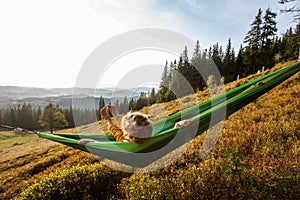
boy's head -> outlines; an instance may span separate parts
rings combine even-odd
[[[153,127],[152,126],[152,122],[147,115],[143,114],[139,112],[135,112],[129,111],[126,115],[122,117],[121,126],[122,130],[124,131],[124,135],[126,139],[132,142],[137,143],[141,143],[147,138],[152,136]]]

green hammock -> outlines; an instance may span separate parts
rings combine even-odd
[[[129,142],[116,142],[114,138],[110,135],[104,134],[49,134],[41,132],[37,133],[40,137],[55,141],[99,156],[137,167],[144,167],[155,161],[191,140],[196,136],[207,130],[211,127],[245,106],[273,88],[299,71],[300,71],[300,63],[294,63],[276,71],[268,74],[217,96],[201,103],[178,112],[153,123],[154,129],[153,136],[141,144],[136,144]],[[175,123],[184,118],[190,118],[192,123],[189,127],[173,128]],[[79,140],[85,138],[90,138],[98,141],[88,143],[83,147],[77,144]]]

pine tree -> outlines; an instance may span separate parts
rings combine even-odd
[[[222,66],[222,59],[220,51],[221,48],[219,48],[219,44],[217,42],[214,46],[213,44],[212,50],[212,54],[211,58],[214,62],[215,64],[218,68],[222,76],[224,76],[224,72]]]
[[[299,52],[300,34],[300,24],[298,24],[295,29],[291,28],[288,30],[287,31],[283,36],[281,44],[281,50],[280,52],[282,56],[282,60],[285,61],[294,60],[298,59]]]
[[[251,29],[248,32],[244,40],[244,44],[245,42],[249,47],[254,48],[259,48],[261,45],[261,41],[262,23],[262,11],[263,10],[259,9],[258,13],[255,17],[255,19],[251,25]]]
[[[14,109],[12,107],[10,110],[9,108],[8,115],[9,123],[8,125],[15,127],[16,127],[18,123],[17,122],[17,115]]]
[[[274,63],[274,57],[275,55],[272,48],[272,44],[274,40],[277,30],[276,26],[277,24],[275,20],[277,14],[271,11],[270,8],[268,8],[265,13],[262,30],[262,36],[261,41],[262,39],[261,59],[266,62],[262,62],[262,65],[266,66],[268,68],[273,67]]]
[[[189,80],[193,89],[196,91],[203,89],[203,79],[200,72],[204,70],[205,62],[207,55],[206,56],[207,52],[206,49],[201,56],[201,54],[200,45],[198,39],[196,45],[197,46],[195,46],[192,59],[191,60],[191,66],[192,66],[190,70],[190,80]]]
[[[166,94],[169,89],[169,85],[171,77],[169,77],[173,75],[171,75],[171,71],[169,74],[168,67],[168,61],[166,61],[166,62],[161,79],[160,87],[158,92],[156,101],[159,103],[167,101],[166,100]],[[172,66],[172,63],[171,64]]]
[[[194,66],[198,66],[200,63],[201,56],[200,45],[199,41],[197,39],[196,45],[194,50],[192,59],[191,60],[191,64]]]
[[[149,100],[149,105],[152,105],[156,103],[156,95],[155,88],[152,88],[150,95],[148,98]]]
[[[185,46],[185,48],[182,54],[182,56],[181,56],[184,63],[189,63],[188,53],[187,46]]]
[[[274,39],[275,36],[277,31],[277,23],[275,20],[275,19],[277,15],[276,13],[271,11],[270,8],[268,8],[265,13],[263,25],[262,30],[262,47],[269,47]]]
[[[72,128],[76,126],[75,125],[73,115],[73,109],[71,105],[68,109],[64,109],[63,112],[63,113],[65,116],[66,120],[68,123],[68,128]]]
[[[245,53],[248,54],[244,57],[246,58],[245,63],[248,68],[252,68],[251,72],[254,73],[257,71],[259,65],[261,65],[260,61],[258,58],[260,53],[262,42],[262,11],[263,10],[259,9],[258,13],[255,18],[255,19],[251,25],[251,29],[250,30],[247,34],[243,42],[247,44]]]
[[[34,121],[33,123],[34,118],[33,117],[33,113],[32,106],[29,104],[25,104],[25,113],[26,119],[27,117],[26,123],[24,127],[25,128],[28,130],[33,130],[34,126]]]
[[[148,105],[149,105],[148,98],[145,92],[141,92],[139,98],[137,99],[136,108],[138,110],[139,110]]]
[[[234,49],[232,48],[231,39],[229,38],[225,53],[225,55],[223,61],[223,70],[224,74],[223,75],[225,78],[226,82],[229,82],[233,80],[234,75],[233,75],[235,70],[234,67],[235,60]]]
[[[135,102],[133,98],[132,97],[129,103],[129,110],[133,110],[134,111],[138,109],[136,108],[137,106],[136,100]]]
[[[177,65],[177,67],[174,72],[174,77],[171,82],[170,87],[171,91],[168,91],[167,96],[168,94],[168,100],[174,100],[174,99],[176,95],[177,98],[185,96],[189,94],[190,94],[191,90],[190,91],[191,86],[189,81],[189,77],[190,78],[188,73],[189,71],[190,65],[188,62],[184,61],[182,56],[180,56],[179,61]],[[175,94],[175,96],[174,95],[172,94]]]
[[[120,102],[119,106],[118,111],[120,114],[124,114],[128,112],[129,110],[129,104],[127,96],[125,96],[123,102]]]
[[[98,110],[96,112],[97,120],[101,120],[100,110],[104,107],[105,107],[105,102],[103,97],[101,95],[99,99]]]
[[[244,68],[243,59],[242,54],[243,56],[243,46],[241,45],[239,50],[237,56],[235,63],[236,67],[236,75],[242,75]]]

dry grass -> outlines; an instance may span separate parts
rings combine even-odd
[[[5,132],[2,136],[2,144],[0,151],[0,199],[7,199],[15,198],[26,199],[74,198],[74,193],[78,198],[93,199],[103,199],[100,197],[123,199],[224,199],[297,199],[300,192],[300,171],[299,167],[300,149],[300,72],[260,98],[229,117],[224,123],[224,127],[216,145],[208,156],[199,160],[199,150],[203,143],[206,133],[194,139],[186,152],[174,163],[154,172],[128,175],[111,170],[97,162],[95,158],[89,154],[60,145],[40,139],[33,135],[16,137],[13,132]],[[208,92],[204,91],[192,96],[185,97],[180,103],[176,101],[168,103],[154,105],[143,109],[142,111],[150,114],[156,120],[191,105],[190,100],[196,98],[196,101],[202,101],[210,97]],[[226,90],[230,89],[249,81],[270,71],[266,71],[226,85]],[[97,124],[79,127],[80,132],[95,133],[99,129]],[[70,129],[63,132],[76,132],[76,129]],[[101,121],[101,128],[105,128],[105,123]],[[275,67],[272,71],[287,64]],[[106,182],[101,182],[104,178]]]

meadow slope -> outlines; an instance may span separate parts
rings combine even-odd
[[[199,150],[207,133],[201,135],[194,139],[185,153],[172,164],[161,169],[152,172],[131,174],[111,169],[91,155],[68,147],[38,138],[34,135],[27,135],[11,132],[0,132],[1,145],[0,150],[0,199],[55,199],[59,198],[72,199],[212,199],[298,199],[300,192],[300,170],[299,166],[300,154],[300,73],[298,73],[231,116],[224,121],[224,126],[217,142],[210,154],[203,158],[199,159]],[[146,112],[154,111],[156,107],[164,107],[167,115],[178,110],[178,102],[174,101],[142,109]],[[256,74],[225,86],[228,90],[263,74]],[[197,93],[197,100],[202,101],[209,97],[208,91]],[[85,132],[91,132],[95,128],[95,124],[81,127]],[[159,113],[149,113],[158,118],[164,117]],[[185,107],[189,106],[188,100],[192,97],[185,97]],[[74,132],[74,130],[65,130],[65,132]],[[143,172],[142,168],[135,171]],[[99,123],[104,127],[104,122]],[[278,65],[275,69],[283,66]]]

